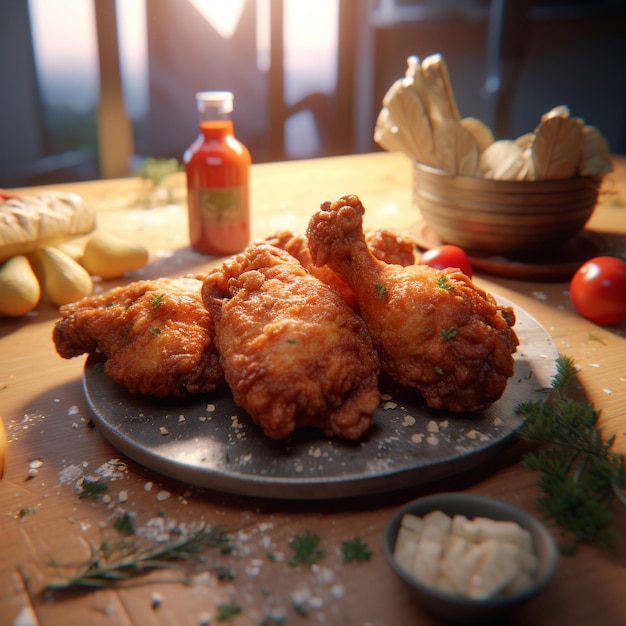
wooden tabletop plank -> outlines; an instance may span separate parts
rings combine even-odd
[[[518,463],[524,446],[514,445],[492,461],[461,476],[375,497],[315,502],[274,501],[231,495],[194,487],[163,476],[123,456],[94,429],[82,388],[83,357],[65,361],[56,354],[50,334],[58,311],[43,301],[33,313],[20,318],[0,320],[0,414],[9,433],[8,465],[0,485],[0,606],[4,609],[1,623],[13,624],[22,611],[31,610],[40,626],[93,624],[130,626],[215,623],[219,605],[242,606],[231,622],[234,626],[264,623],[312,623],[372,625],[436,624],[416,607],[383,558],[382,541],[383,528],[391,512],[409,500],[436,491],[463,490],[498,497],[536,513],[537,477]],[[366,207],[366,225],[390,227],[409,234],[421,218],[411,203],[411,166],[400,154],[378,154],[256,165],[252,169],[253,237],[260,238],[282,229],[302,231],[320,203],[346,193],[358,193]],[[599,410],[606,434],[616,435],[616,449],[626,453],[626,371],[624,325],[602,328],[581,318],[570,305],[565,282],[522,281],[477,272],[476,283],[511,300],[534,316],[551,334],[558,350],[577,361],[581,390]],[[90,546],[118,536],[113,526],[122,513],[130,513],[138,535],[167,534],[167,526],[220,525],[233,534],[236,550],[231,555],[208,549],[201,563],[188,563],[181,571],[166,569],[148,573],[131,589],[61,593],[41,592],[56,570],[49,563],[81,561],[88,557]],[[220,262],[189,250],[185,204],[145,208],[150,188],[140,179],[132,178],[58,186],[78,192],[98,208],[98,228],[120,233],[150,247],[150,265],[119,280],[96,284],[96,291],[137,279],[204,271]],[[622,623],[626,537],[620,532],[610,550],[584,544],[575,557],[564,557],[549,589],[522,609],[511,623],[545,625]],[[315,567],[289,566],[291,538],[308,530],[319,535],[326,555]],[[589,227],[609,234],[619,248],[626,232],[624,203],[612,201],[601,204]],[[107,500],[81,500],[76,484],[83,476],[96,476],[104,472],[108,487]],[[342,563],[341,542],[359,536],[374,552],[368,563]],[[615,198],[626,198],[626,160],[616,159]],[[184,178],[178,174],[171,183],[184,197]],[[616,529],[626,524],[624,511],[616,512]],[[33,460],[41,465],[29,476]],[[226,570],[235,578],[224,580]],[[116,458],[125,465],[110,465]],[[18,193],[42,191],[32,188]]]

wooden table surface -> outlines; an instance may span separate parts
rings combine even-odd
[[[381,533],[390,514],[406,501],[437,491],[463,490],[497,497],[536,513],[537,475],[522,467],[518,443],[482,467],[445,481],[370,498],[310,502],[259,499],[213,492],[169,479],[122,456],[93,427],[82,387],[83,357],[65,361],[56,354],[50,334],[58,315],[56,308],[43,301],[34,312],[18,319],[0,319],[0,415],[9,434],[8,463],[0,487],[0,624],[145,626],[167,624],[348,624],[356,626],[434,625],[413,602],[384,559]],[[366,155],[255,165],[251,173],[253,237],[263,237],[283,228],[303,232],[309,218],[322,201],[350,192],[360,196],[366,208],[365,225],[390,227],[405,233],[415,232],[420,217],[411,204],[411,167],[405,157],[390,152]],[[476,272],[476,283],[511,300],[534,316],[551,334],[558,350],[576,361],[581,389],[599,410],[605,435],[615,435],[615,450],[626,454],[626,326],[599,327],[577,315],[568,299],[567,282],[533,281]],[[180,570],[162,569],[140,576],[130,588],[41,593],[55,572],[51,562],[83,562],[89,555],[89,546],[119,536],[113,526],[122,512],[130,513],[137,534],[164,533],[171,525],[216,524],[233,534],[236,550],[230,554],[207,550],[203,562]],[[137,178],[61,185],[60,189],[77,191],[98,208],[98,229],[113,231],[149,246],[152,261],[142,270],[115,281],[95,284],[98,291],[141,278],[173,276],[210,267],[220,261],[198,255],[189,250],[182,175],[172,181],[181,203],[148,207],[146,185]],[[511,624],[557,625],[626,624],[626,511],[615,510],[616,539],[610,549],[584,544],[574,557],[563,557],[550,587],[513,617]],[[615,193],[599,205],[587,228],[601,234],[613,255],[626,256],[626,159],[615,158],[616,171],[607,181]],[[308,530],[319,535],[326,556],[314,566],[289,566],[290,540]],[[359,536],[374,552],[368,562],[342,563],[341,542]],[[75,482],[98,473],[109,488],[105,498],[81,499]],[[219,606],[237,604],[242,610],[229,620],[220,620]]]

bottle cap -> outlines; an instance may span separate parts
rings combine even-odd
[[[195,94],[198,111],[203,112],[209,109],[213,109],[217,114],[230,114],[233,110],[233,103],[234,97],[232,92],[228,91],[202,91]]]

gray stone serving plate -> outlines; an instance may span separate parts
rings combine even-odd
[[[523,420],[515,411],[519,403],[542,397],[541,389],[550,386],[558,354],[551,336],[533,317],[519,307],[514,307],[517,318],[515,329],[521,342],[515,357],[516,369],[501,399],[481,414],[458,414],[427,408],[417,392],[381,380],[382,403],[374,414],[374,426],[363,440],[354,442],[326,438],[316,431],[302,430],[283,442],[268,439],[245,412],[234,404],[230,391],[226,388],[217,393],[183,400],[163,400],[131,393],[111,380],[103,371],[102,357],[90,356],[86,362],[83,379],[84,391],[98,429],[113,446],[133,460],[155,471],[189,484],[235,494],[280,499],[331,499],[382,493],[431,482],[472,469],[490,459],[512,441]],[[497,299],[503,303],[513,305],[502,298]]]

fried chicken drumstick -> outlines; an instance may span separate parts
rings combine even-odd
[[[313,261],[319,266],[327,265],[348,283],[356,295],[360,312],[381,358],[382,369],[403,385],[417,388],[429,406],[457,412],[474,412],[483,410],[500,398],[514,370],[513,354],[518,344],[518,339],[513,329],[515,318],[511,308],[498,305],[492,296],[475,286],[467,276],[455,269],[438,270],[422,265],[401,266],[382,263],[373,256],[365,242],[362,226],[363,206],[357,196],[350,195],[322,204],[321,208],[311,219],[306,233]]]
[[[61,320],[57,321],[53,330],[53,341],[60,356],[69,359],[83,354],[100,352],[106,355],[105,371],[111,378],[131,391],[158,397],[178,396],[215,390],[224,380],[214,342],[215,333],[213,320],[203,304],[201,296],[202,281],[200,277],[183,277],[178,279],[163,278],[136,282],[60,307]]]
[[[224,373],[236,403],[245,409],[269,438],[284,439],[298,428],[310,426],[320,429],[328,436],[359,439],[370,426],[372,415],[379,403],[378,379],[379,361],[362,321],[336,293],[306,271],[298,261],[286,252],[268,244],[251,245],[241,254],[225,262],[222,269],[207,275],[202,289],[203,301],[215,320],[217,344]]]
[[[285,250],[299,261],[304,268],[339,294],[352,309],[357,310],[357,300],[354,293],[346,282],[327,265],[317,267],[313,262],[308,245],[308,241],[305,235],[293,233],[289,231],[283,231],[267,238],[265,242]],[[415,244],[410,240],[402,237],[386,229],[370,230],[365,233],[366,242],[375,257],[382,261],[405,266],[415,263]]]

